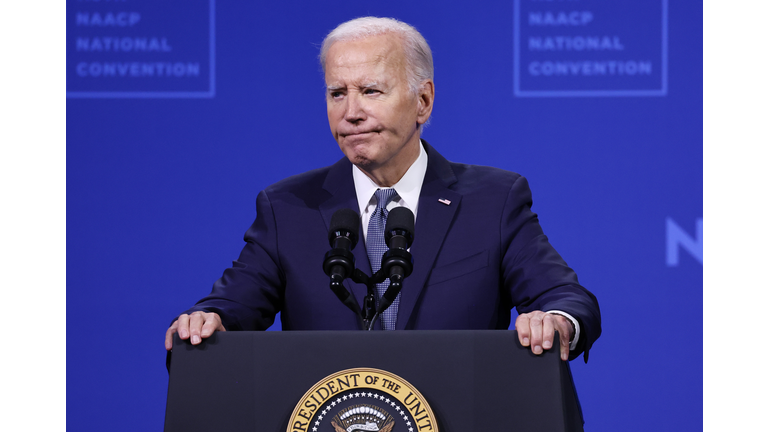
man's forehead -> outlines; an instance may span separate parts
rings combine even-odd
[[[329,48],[326,60],[327,69],[335,67],[342,68],[346,68],[362,66],[375,66],[381,64],[396,64],[404,62],[404,52],[402,48],[402,42],[401,38],[393,34],[382,34],[357,39],[337,41]]]

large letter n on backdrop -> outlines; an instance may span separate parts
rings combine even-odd
[[[703,264],[703,219],[699,217],[696,221],[696,236],[695,240],[688,235],[675,221],[668,217],[666,219],[666,265],[672,267],[679,265],[679,249],[682,247],[701,264]]]

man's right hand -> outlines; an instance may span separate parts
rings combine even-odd
[[[180,339],[185,340],[190,339],[193,346],[201,343],[203,338],[208,338],[216,331],[226,331],[218,314],[195,311],[191,315],[183,314],[170,326],[166,333],[165,344],[166,350],[171,351],[173,342],[173,334],[178,332]]]

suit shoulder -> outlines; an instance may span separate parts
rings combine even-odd
[[[293,208],[316,208],[332,196],[333,191],[341,185],[351,185],[351,165],[346,158],[342,158],[336,164],[312,170],[285,178],[265,188],[263,192],[274,206],[286,205]],[[331,189],[327,189],[329,185]]]
[[[516,181],[524,177],[518,173],[494,167],[450,162],[451,168],[456,176],[457,180],[457,186],[462,189],[472,190],[478,188],[488,189],[489,188],[495,188],[501,191],[508,191]]]
[[[265,192],[271,195],[286,194],[305,193],[309,190],[321,188],[332,166],[326,166],[287,177],[265,188]]]

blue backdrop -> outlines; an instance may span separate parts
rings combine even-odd
[[[535,210],[552,243],[601,303],[604,333],[591,352],[588,366],[579,359],[571,364],[589,431],[698,430],[702,429],[702,2],[686,1],[515,0],[487,2],[336,1],[314,2],[139,1],[67,1],[67,426],[76,431],[160,430],[163,426],[167,382],[163,336],[171,318],[203,296],[241,250],[243,234],[255,217],[255,198],[259,190],[284,177],[336,162],[342,155],[328,130],[318,49],[324,35],[341,22],[364,15],[391,16],[416,26],[431,44],[435,61],[436,101],[431,123],[423,136],[450,160],[499,167],[524,174],[531,182]]]

